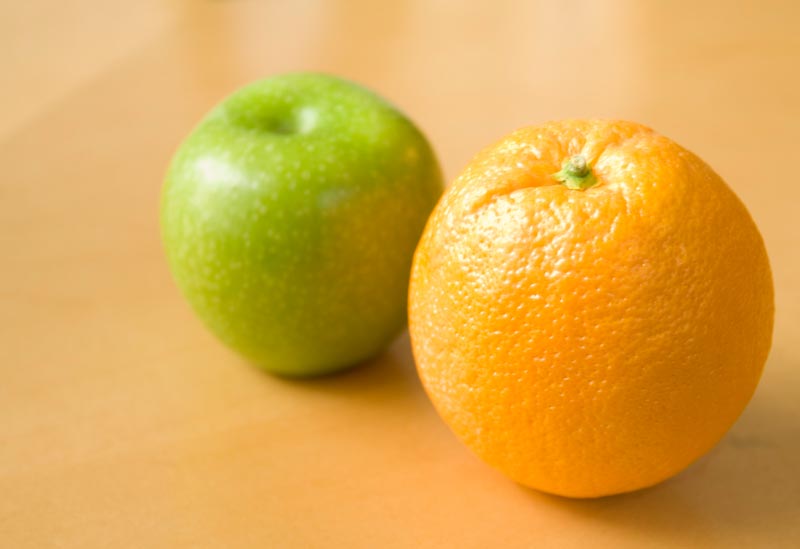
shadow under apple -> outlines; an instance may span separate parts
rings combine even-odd
[[[299,396],[329,399],[346,399],[352,406],[370,407],[373,413],[390,408],[400,409],[417,407],[421,403],[432,410],[432,406],[425,395],[415,369],[408,332],[404,331],[387,350],[371,359],[344,370],[320,376],[296,378],[276,376],[268,374],[272,381],[295,393]]]

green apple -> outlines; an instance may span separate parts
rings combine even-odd
[[[380,353],[405,326],[407,290],[412,255],[428,217],[443,189],[441,171],[429,143],[410,120],[381,97],[349,81],[323,74],[297,73],[268,78],[239,89],[213,109],[190,134],[174,156],[164,183],[161,211],[162,234],[171,270],[181,290],[199,317],[223,342],[266,370],[283,375],[315,375],[346,368]]]

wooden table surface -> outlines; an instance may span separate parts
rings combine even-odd
[[[0,168],[0,548],[348,547],[799,547],[800,539],[800,186],[797,164],[800,141],[800,8],[796,2],[641,2],[632,0],[556,2],[337,1],[33,0],[0,6]],[[430,136],[451,179],[478,149],[516,127],[561,117],[619,117],[642,121],[695,151],[720,172],[748,206],[764,235],[774,270],[777,305],[774,345],[759,388],[743,416],[716,449],[678,477],[648,491],[598,500],[574,501],[523,490],[484,465],[461,446],[435,414],[416,377],[406,335],[385,356],[348,374],[296,383],[261,374],[221,346],[194,318],[170,278],[160,246],[157,209],[162,176],[176,145],[205,111],[234,88],[259,77],[296,69],[327,71],[350,77],[379,91],[409,113]]]

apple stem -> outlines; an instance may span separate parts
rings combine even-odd
[[[579,190],[585,190],[593,186],[597,183],[597,179],[587,161],[583,155],[574,155],[564,162],[561,170],[552,176],[570,189]]]

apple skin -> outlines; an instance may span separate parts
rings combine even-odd
[[[443,190],[442,174],[433,151],[423,135],[406,116],[376,94],[352,82],[324,74],[298,73],[275,76],[243,87],[216,106],[189,135],[174,156],[163,187],[161,210],[162,236],[173,277],[198,316],[223,342],[269,372],[291,376],[319,375],[353,366],[378,354],[405,328],[408,281],[413,252],[429,215]]]

